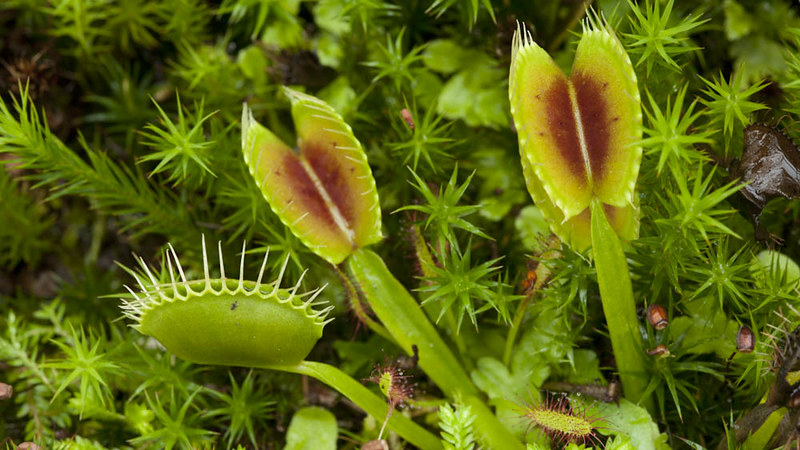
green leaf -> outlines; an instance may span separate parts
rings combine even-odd
[[[286,434],[286,446],[283,447],[284,450],[335,450],[338,436],[338,427],[335,416],[331,412],[319,407],[307,407],[299,410],[294,414]]]
[[[313,8],[314,18],[317,25],[323,29],[338,36],[350,32],[352,27],[351,16],[344,14],[345,3],[337,0],[321,0]]]
[[[469,52],[458,45],[455,41],[447,39],[440,39],[429,42],[422,56],[425,66],[434,71],[444,74],[450,74],[462,68],[464,65],[469,63],[469,58],[465,58]]]
[[[237,55],[237,63],[244,76],[252,80],[256,84],[261,84],[266,82],[266,70],[268,62],[263,50],[258,45],[251,45],[241,50]]]
[[[507,126],[508,122],[508,105],[504,85],[504,72],[495,66],[496,62],[484,55],[480,55],[477,61],[473,61],[468,67],[458,72],[446,82],[440,93],[437,106],[437,112],[450,119],[462,119],[470,126],[484,126],[495,128]]]
[[[784,57],[787,47],[780,42],[758,35],[744,38],[732,44],[730,48],[731,55],[736,61],[736,71],[741,73],[742,79],[748,83],[760,82],[765,79],[770,79],[784,76],[788,67]]]
[[[471,376],[477,387],[487,395],[492,402],[507,399],[514,401],[523,399],[527,388],[527,376],[533,374],[525,374],[525,377],[515,379],[509,372],[502,362],[495,358],[487,357],[478,359],[476,369],[472,371]]]
[[[756,255],[752,269],[753,275],[753,279],[758,283],[763,284],[765,275],[781,281],[785,284],[794,285],[800,284],[800,267],[793,259],[786,255],[775,250],[763,250]],[[766,270],[767,274],[761,272]]]
[[[324,88],[318,94],[319,98],[329,105],[341,115],[346,116],[353,112],[357,95],[346,77],[338,77]]]
[[[303,26],[299,18],[293,13],[282,8],[276,8],[271,11],[270,18],[260,36],[259,40],[265,44],[274,46],[283,49],[301,48],[305,41],[305,36]],[[297,10],[299,1],[293,5],[289,5],[288,9]]]
[[[778,408],[769,415],[761,426],[745,440],[741,448],[744,450],[762,450],[772,447],[768,445],[773,435],[778,428],[780,424],[787,412],[786,408]]]
[[[620,399],[619,404],[600,402],[587,403],[584,399],[573,396],[570,400],[585,404],[588,414],[600,418],[597,423],[597,430],[601,433],[607,435],[618,435],[628,437],[633,448],[640,450],[670,449],[667,443],[667,435],[659,433],[658,427],[653,421],[647,410],[625,399]]]
[[[726,0],[723,5],[725,16],[724,28],[727,39],[732,41],[737,40],[749,34],[753,28],[757,25],[741,4],[734,0]]]
[[[527,251],[539,252],[543,250],[542,239],[549,234],[549,224],[539,208],[533,205],[529,205],[521,209],[514,223],[523,245]]]
[[[473,433],[473,423],[477,417],[472,412],[470,406],[458,406],[454,409],[446,404],[439,408],[439,414],[441,432],[445,450],[472,450],[475,445]]]

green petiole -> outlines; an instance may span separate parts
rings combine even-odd
[[[472,408],[477,417],[475,424],[477,437],[486,448],[501,449],[523,449],[523,446],[478,397],[478,392],[461,365],[437,332],[420,306],[402,285],[390,272],[380,257],[370,250],[360,249],[349,256],[346,262],[349,272],[354,278],[372,309],[395,340],[410,355],[415,344],[419,351],[419,365],[449,398],[459,398]]]
[[[644,355],[627,261],[618,236],[608,222],[601,202],[596,199],[591,204],[591,229],[592,249],[603,308],[625,397],[634,402],[644,402],[649,410],[652,406],[652,401],[642,398],[649,382]]]
[[[302,361],[296,365],[290,366],[264,367],[269,369],[278,370],[310,376],[326,384],[339,392],[372,416],[379,419],[387,416],[388,410],[387,402],[376,395],[360,383],[334,366],[318,362]],[[434,435],[400,413],[389,416],[388,427],[407,441],[424,450],[437,450],[442,448],[440,440]]]

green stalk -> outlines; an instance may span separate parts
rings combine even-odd
[[[493,413],[482,400],[475,396],[464,396],[461,400],[466,405],[470,406],[477,419],[473,423],[475,434],[479,442],[483,444],[484,448],[494,449],[515,450],[524,450],[525,446],[503,425],[499,421]]]
[[[391,335],[382,325],[373,320],[365,310],[362,304],[357,290],[345,273],[344,274],[338,266],[333,266],[345,289],[350,300],[350,304],[358,320],[366,324],[371,331],[387,340],[389,342],[396,343]]]
[[[530,303],[533,298],[532,294],[525,296],[520,302],[513,320],[507,335],[503,357],[503,365],[510,368],[512,354],[515,341],[523,318]]]
[[[592,249],[601,297],[604,312],[625,398],[636,403],[644,401],[644,406],[652,410],[652,400],[643,398],[648,382],[646,366],[627,260],[616,232],[612,228],[607,219],[600,201],[596,200],[591,203],[591,229]]]
[[[531,302],[536,294],[550,277],[551,271],[547,265],[543,264],[539,264],[535,269],[536,279],[531,289],[520,302],[510,328],[507,335],[503,358],[503,364],[510,369],[511,359],[515,341],[526,312]],[[559,239],[552,237],[547,240],[548,244],[542,255],[543,258],[560,257],[560,252],[556,247],[561,245]]]
[[[455,346],[463,366],[468,371],[474,369],[469,358],[469,353],[464,342],[459,333],[458,330],[457,320],[452,310],[448,308],[443,317],[445,325],[440,327],[446,332],[446,336]]]
[[[370,250],[360,249],[351,254],[346,263],[349,271],[353,276],[364,297],[369,303],[372,310],[404,351],[409,355],[413,354],[412,345],[418,346],[419,365],[449,398],[458,392],[464,395],[476,395],[477,391],[459,362],[442,339],[419,305],[403,286],[389,271],[379,256]]]
[[[478,392],[465,371],[433,326],[420,306],[404,287],[391,273],[377,254],[365,249],[359,249],[348,257],[346,264],[372,309],[395,340],[408,354],[412,354],[412,345],[418,345],[418,364],[440,389],[451,399],[460,398],[466,403],[472,406],[476,417],[475,425],[476,435],[485,448],[519,450],[525,448],[519,441],[497,418],[493,413],[478,397]]]
[[[380,420],[387,416],[388,410],[387,402],[376,395],[357,381],[334,366],[317,362],[303,361],[294,366],[280,367],[267,367],[271,369],[285,371],[310,376],[326,384],[339,392],[357,405],[370,415]],[[443,447],[438,437],[398,412],[390,415],[387,426],[407,441],[423,450],[439,450]]]

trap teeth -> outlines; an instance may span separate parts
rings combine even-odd
[[[161,271],[151,269],[142,258],[138,258],[141,266],[139,273],[126,269],[137,280],[140,292],[129,289],[131,296],[123,300],[121,307],[124,315],[135,321],[134,328],[146,335],[154,337],[171,352],[182,358],[195,363],[249,367],[270,367],[295,365],[306,357],[322,334],[324,326],[331,320],[326,317],[333,307],[315,308],[323,303],[316,299],[322,289],[300,292],[300,282],[288,288],[282,288],[281,283],[286,265],[285,261],[277,278],[269,283],[262,283],[266,257],[256,282],[245,280],[243,276],[245,247],[242,248],[239,277],[225,277],[221,246],[218,247],[221,278],[210,277],[209,260],[203,240],[203,277],[195,280],[187,280],[180,262],[171,246],[165,256],[167,263],[161,265]]]

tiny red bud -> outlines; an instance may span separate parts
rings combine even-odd
[[[535,270],[529,270],[526,275],[526,278],[522,282],[523,291],[527,294],[533,293],[536,283],[537,279],[537,275]]]
[[[737,350],[742,353],[750,353],[754,350],[755,346],[755,336],[753,332],[750,328],[745,325],[742,325],[739,330],[737,334],[736,340]]]
[[[411,130],[414,130],[415,126],[412,114],[411,113],[408,109],[405,108],[401,110],[401,115],[403,119],[407,124]]]
[[[790,397],[787,403],[787,407],[794,409],[800,407],[800,393],[796,392],[790,396]]]
[[[381,439],[377,439],[368,442],[364,444],[361,448],[361,450],[390,450],[386,440]]]
[[[10,385],[4,383],[0,383],[0,400],[3,400],[11,398],[13,394],[13,387]]]
[[[654,329],[658,330],[662,330],[667,327],[668,323],[668,318],[666,310],[660,305],[656,304],[653,304],[648,307],[647,312],[647,317],[649,322]]]
[[[22,442],[24,443],[20,443],[17,447],[18,450],[40,450],[43,448],[32,442]]]
[[[662,345],[659,345],[653,349],[647,352],[648,355],[653,356],[667,357],[671,355],[670,351],[669,350],[666,345],[660,344]]]

